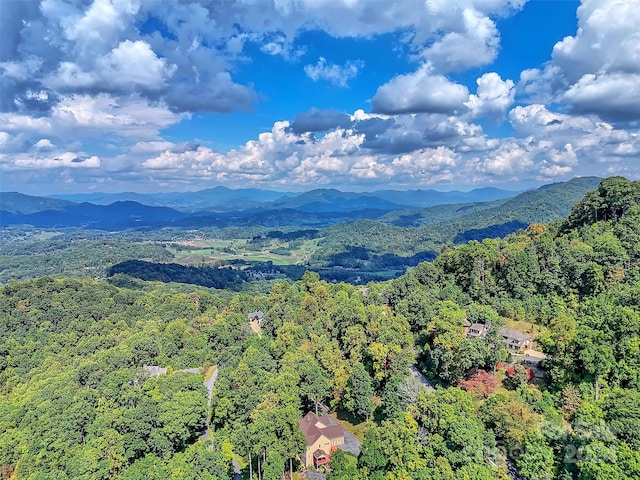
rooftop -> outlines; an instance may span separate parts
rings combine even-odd
[[[320,436],[324,435],[326,437],[330,439],[337,438],[344,436],[343,428],[330,416],[317,416],[314,412],[309,412],[304,417],[299,420],[300,429],[306,438],[308,446],[314,444]]]

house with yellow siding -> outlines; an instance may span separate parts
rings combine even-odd
[[[306,439],[305,463],[305,467],[310,468],[317,468],[329,463],[331,455],[339,446],[344,444],[344,431],[342,427],[334,418],[329,415],[318,416],[312,412],[308,412],[303,418],[299,420],[300,429]]]

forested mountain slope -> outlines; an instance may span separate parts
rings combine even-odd
[[[2,192],[0,195],[0,211],[12,214],[29,214],[45,210],[60,210],[66,207],[73,205],[73,202],[60,199],[55,199],[43,197],[38,197],[26,195],[16,192]]]
[[[586,192],[596,188],[601,180],[597,177],[579,177],[566,182],[546,185],[537,189],[526,191],[509,198],[496,199],[492,201],[469,203],[450,203],[417,210],[391,212],[380,218],[380,221],[400,226],[423,226],[450,223],[460,230],[484,227],[501,224],[514,220],[524,223],[544,223],[566,217],[575,203],[582,199]]]
[[[267,480],[280,480],[285,470],[303,470],[297,459],[306,450],[297,420],[320,401],[354,424],[363,446],[357,459],[336,451],[328,480],[507,479],[506,459],[528,480],[628,480],[640,478],[640,183],[618,177],[605,180],[574,207],[567,220],[547,225],[535,224],[514,235],[449,248],[431,263],[422,263],[396,280],[361,287],[323,282],[310,271],[298,282],[277,282],[268,295],[252,295],[118,279],[119,288],[105,281],[41,278],[0,288],[0,463],[4,476],[18,478],[230,479],[232,458],[248,474]],[[521,329],[548,358],[540,365],[547,375],[530,382],[515,352],[507,352],[501,333],[501,326]],[[220,367],[209,412],[201,376],[171,370],[213,364]],[[437,385],[436,393],[429,393],[408,371],[415,362]],[[462,327],[468,322],[487,326],[486,338],[467,338]],[[247,313],[264,311],[260,334],[250,331]],[[170,366],[167,375],[150,378],[143,364]],[[197,440],[209,414],[212,440]],[[506,371],[499,368],[503,362],[514,362]]]
[[[467,379],[474,381],[467,387],[485,397],[489,383],[473,375],[477,368],[493,369],[497,361],[504,358],[499,352],[502,341],[497,333],[502,325],[520,322],[549,357],[543,364],[547,372],[547,383],[535,388],[519,380],[517,385],[504,384],[516,393],[491,393],[478,410],[499,439],[509,448],[525,453],[515,461],[527,478],[628,479],[640,475],[637,465],[640,448],[640,382],[640,184],[618,177],[603,180],[598,188],[575,205],[567,221],[550,225],[533,224],[523,233],[502,239],[486,240],[447,250],[432,263],[423,264],[392,282],[387,295],[397,314],[402,314],[409,320],[418,343],[423,366],[436,379],[448,386]],[[464,318],[473,323],[491,323],[487,340],[478,345],[475,339],[467,338],[460,331]],[[568,430],[562,420],[572,425]]]
[[[391,252],[408,257],[422,252],[441,251],[444,245],[504,236],[526,227],[532,223],[544,223],[566,217],[575,203],[582,199],[586,192],[598,186],[598,177],[582,177],[563,183],[550,185],[543,188],[522,193],[511,199],[478,204],[444,205],[421,210],[399,211],[388,213],[377,221],[365,220],[335,225],[322,230],[320,248],[313,257],[319,263],[326,262],[334,256],[356,251],[360,255],[380,255]]]

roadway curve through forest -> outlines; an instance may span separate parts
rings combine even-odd
[[[204,431],[199,440],[205,441],[210,440],[209,430],[209,426],[210,418],[211,417],[210,412],[213,389],[218,375],[219,369],[217,368],[208,380],[205,379],[204,384],[207,390],[207,419]]]

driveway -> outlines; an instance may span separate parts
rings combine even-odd
[[[414,365],[410,366],[410,370],[413,376],[419,380],[429,394],[435,392],[435,388],[429,379]]]
[[[309,470],[303,473],[303,478],[313,480],[325,480],[326,478],[326,474],[317,472],[316,470]]]
[[[354,455],[357,457],[360,453],[361,446],[361,442],[350,432],[346,429],[343,428],[344,432],[344,444],[338,448],[346,452]]]
[[[361,443],[344,425],[340,424],[343,428],[344,436],[344,444],[338,447],[338,448],[357,457],[360,453]],[[323,416],[328,416],[331,420],[331,424],[337,424],[339,423],[334,416],[330,414],[328,410],[324,405],[320,405],[321,411],[322,409]]]

